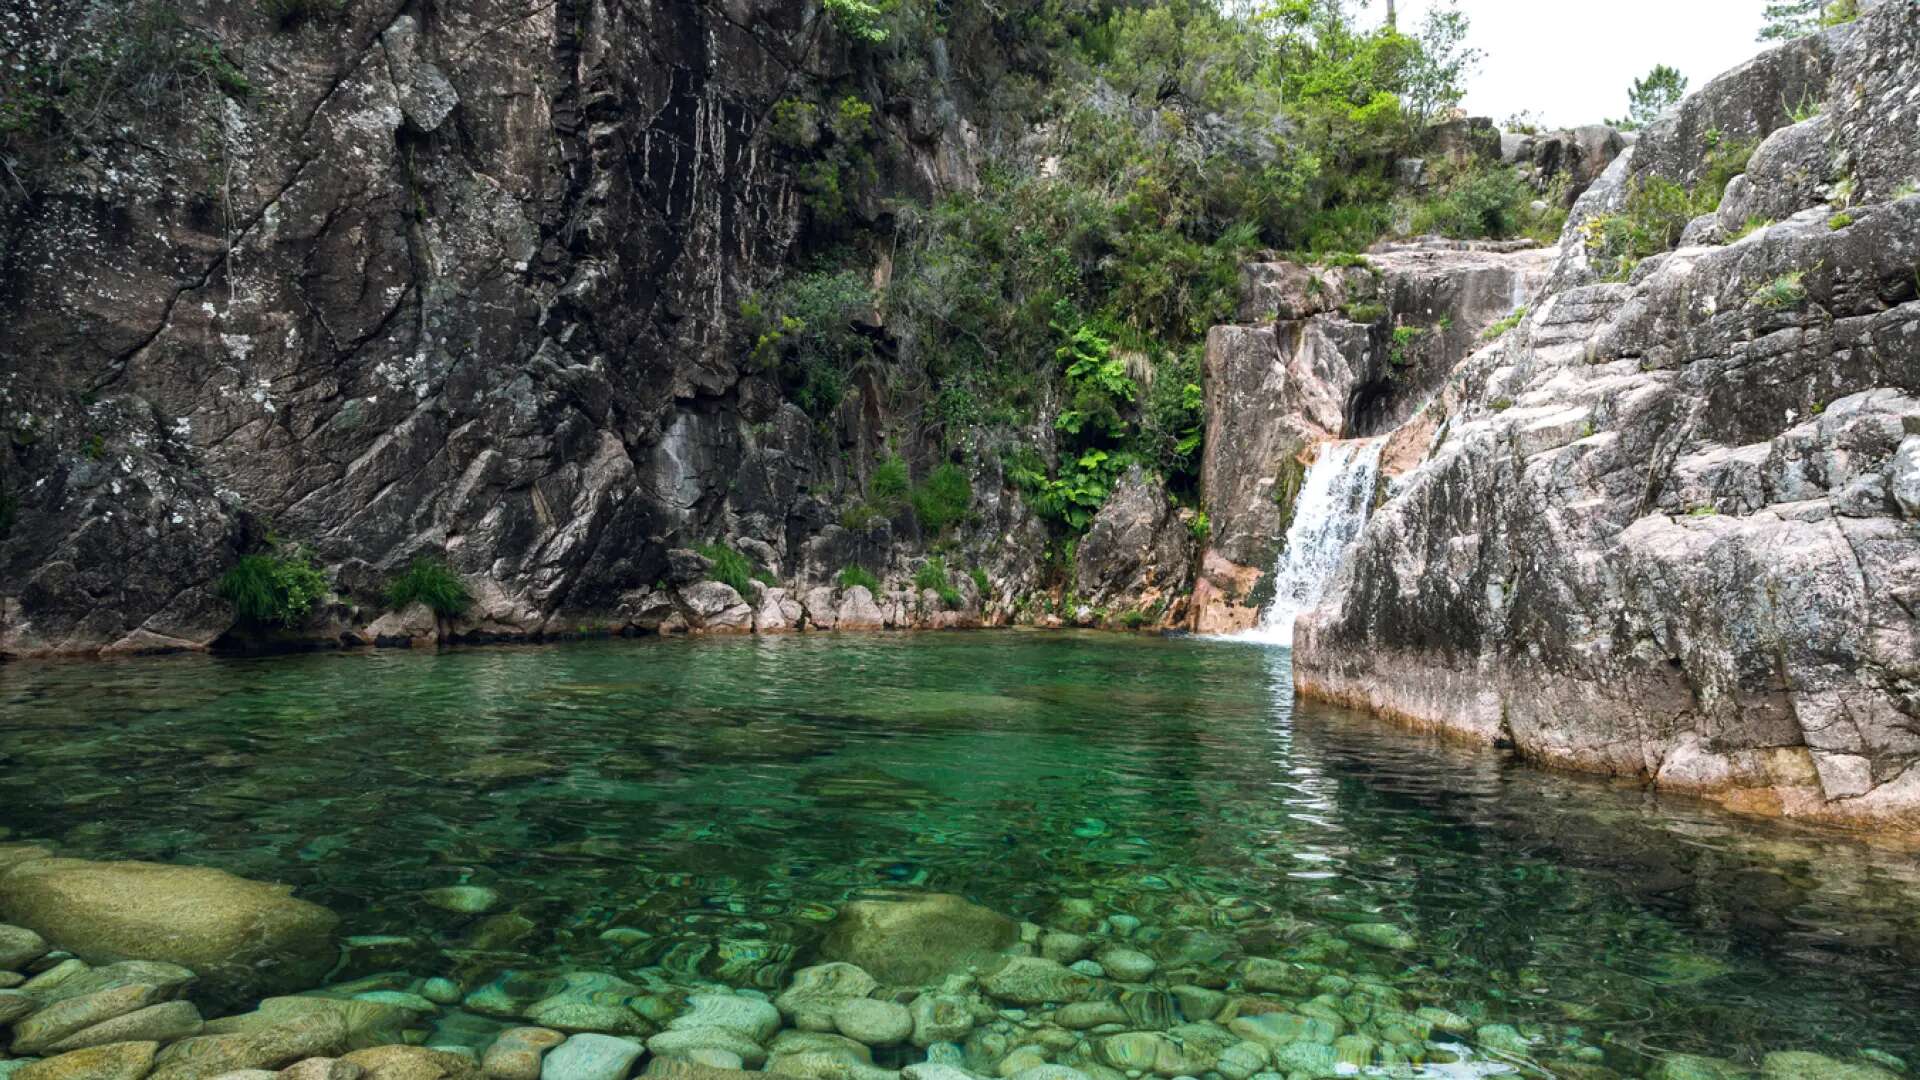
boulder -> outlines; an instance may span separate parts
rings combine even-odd
[[[980,985],[987,993],[1000,1000],[1024,1006],[1077,1001],[1088,996],[1096,985],[1093,979],[1053,961],[1038,957],[1005,956],[981,972]]]
[[[148,1041],[120,1043],[79,1050],[44,1059],[27,1065],[11,1073],[9,1080],[140,1080],[149,1075],[158,1047],[157,1043]]]
[[[1189,589],[1195,560],[1195,539],[1159,477],[1136,465],[1125,475],[1095,517],[1079,547],[1074,565],[1076,591],[1088,604],[1098,607],[1127,602],[1140,608]]]
[[[17,863],[0,876],[0,915],[51,939],[91,964],[137,959],[180,964],[197,972],[204,986],[219,991],[311,985],[333,964],[338,917],[323,907],[293,898],[289,887],[249,881],[214,869],[140,862],[108,862],[53,858]]]
[[[842,906],[820,947],[822,957],[851,963],[889,984],[924,985],[986,961],[1018,939],[1018,926],[1010,919],[951,894],[901,894],[887,899],[852,901]]]
[[[27,928],[0,924],[0,970],[17,971],[33,960],[37,959],[48,951],[47,943],[40,935]]]
[[[878,630],[886,627],[886,617],[870,591],[864,586],[856,585],[843,592],[835,609],[831,625],[833,629],[847,631]]]
[[[359,1050],[345,1055],[339,1062],[361,1069],[364,1080],[482,1080],[481,1068],[471,1059],[455,1053],[415,1046],[390,1045]]]
[[[833,1013],[844,1001],[866,997],[879,986],[878,981],[859,967],[849,963],[834,962],[805,968],[795,973],[790,987],[774,1000],[776,1008],[802,1031],[834,1031]]]
[[[634,1062],[644,1053],[644,1047],[636,1041],[605,1035],[581,1033],[573,1035],[559,1046],[548,1053],[542,1066],[541,1080],[626,1080]]]

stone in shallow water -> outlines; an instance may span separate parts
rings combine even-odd
[[[1252,1016],[1237,1017],[1227,1025],[1232,1033],[1244,1039],[1272,1048],[1282,1047],[1297,1042],[1322,1043],[1331,1044],[1340,1032],[1335,1024],[1327,1019],[1282,1012],[1275,1012]]]
[[[463,993],[461,985],[452,979],[440,977],[426,979],[420,990],[421,996],[438,1005],[454,1005],[460,1003]]]
[[[335,1012],[319,1011],[293,1016],[273,1026],[250,1032],[195,1036],[167,1046],[157,1058],[152,1080],[198,1080],[224,1072],[252,1068],[279,1068],[308,1057],[334,1055],[347,1049],[348,1032],[346,1022]]]
[[[1876,1066],[1863,1063],[1842,1062],[1816,1053],[1797,1051],[1781,1051],[1767,1054],[1762,1061],[1761,1080],[1878,1080],[1899,1080],[1896,1074]]]
[[[824,958],[852,963],[889,984],[920,985],[934,982],[944,975],[987,962],[1018,939],[1018,926],[1010,919],[950,894],[902,894],[892,899],[848,902],[841,908],[819,950]]]
[[[1073,1002],[1085,997],[1093,990],[1094,981],[1055,962],[1037,957],[1014,957],[1008,956],[983,971],[980,977],[981,988],[995,998],[1021,1005],[1038,1005],[1053,1002]]]
[[[26,993],[12,990],[0,990],[0,1024],[8,1024],[35,1011],[41,1007],[39,999]]]
[[[628,1001],[641,993],[638,986],[611,975],[595,972],[575,972],[564,975],[559,992],[527,1006],[522,1015],[533,1024],[566,1032],[593,1032],[623,1035],[642,1035],[649,1029],[646,1021],[628,1005]]]
[[[868,998],[846,1000],[833,1011],[833,1019],[836,1029],[843,1035],[870,1046],[888,1046],[907,1040],[913,1029],[913,1018],[907,1008],[897,1003]]]
[[[1238,974],[1242,985],[1252,991],[1303,994],[1309,991],[1318,977],[1318,972],[1303,965],[1270,959],[1253,957],[1244,960],[1239,967]]]
[[[67,1036],[47,1049],[47,1053],[59,1053],[116,1043],[151,1041],[163,1044],[198,1034],[202,1027],[202,1019],[196,1007],[189,1002],[175,1001],[146,1007],[108,1020]]]
[[[1267,1066],[1270,1060],[1270,1054],[1264,1046],[1253,1042],[1241,1042],[1222,1052],[1215,1064],[1215,1070],[1228,1080],[1246,1080]]]
[[[337,1058],[309,1058],[270,1075],[277,1080],[363,1080],[367,1071],[360,1065]],[[232,1077],[246,1075],[244,1073],[229,1074],[216,1080],[228,1080]]]
[[[913,1021],[912,1041],[915,1046],[925,1048],[940,1043],[956,1042],[964,1039],[975,1025],[970,1002],[961,995],[925,993],[913,1000],[909,1010]]]
[[[29,1064],[11,1073],[9,1080],[137,1080],[149,1074],[159,1044],[149,1041],[114,1044],[75,1051]]]
[[[423,900],[431,906],[447,911],[460,914],[485,914],[498,906],[501,900],[500,894],[494,889],[478,886],[462,885],[427,890],[421,894]]]
[[[456,1053],[416,1046],[390,1045],[359,1050],[344,1056],[340,1061],[364,1069],[368,1080],[481,1080],[481,1070],[470,1058]]]
[[[1061,1027],[1072,1030],[1085,1030],[1106,1024],[1127,1023],[1129,1013],[1116,1001],[1091,1001],[1064,1005],[1054,1013],[1053,1021]]]
[[[656,1056],[689,1060],[698,1051],[722,1051],[735,1056],[749,1065],[757,1066],[766,1060],[766,1051],[754,1040],[736,1031],[718,1027],[683,1027],[656,1034],[646,1041],[646,1048]]]
[[[483,1070],[490,1080],[539,1080],[542,1056],[548,1051],[564,1042],[566,1037],[559,1032],[535,1027],[517,1027],[505,1031],[487,1050],[482,1060]]]
[[[1748,1080],[1752,1075],[1750,1071],[1724,1059],[1684,1054],[1674,1054],[1663,1058],[1648,1075],[1648,1080]]]
[[[780,1011],[772,1004],[760,999],[736,995],[714,994],[694,994],[686,1000],[690,1010],[667,1024],[670,1030],[708,1028],[718,1028],[732,1031],[756,1043],[763,1042],[779,1029],[781,1021]]]
[[[322,1015],[336,1018],[346,1034],[341,1049],[357,1049],[403,1041],[403,1030],[415,1023],[419,1016],[414,1010],[378,1001],[297,995],[264,999],[255,1011],[217,1019],[208,1023],[204,1031],[214,1035],[246,1035],[271,1032],[311,1016]]]
[[[1111,977],[1123,982],[1140,982],[1149,977],[1157,967],[1156,961],[1150,956],[1137,950],[1121,947],[1107,947],[1098,953],[1095,958]]]
[[[861,968],[849,963],[837,962],[805,968],[795,973],[792,985],[774,1000],[774,1006],[798,1028],[809,1031],[834,1031],[832,1013],[845,1000],[864,998],[879,986],[878,981]]]
[[[624,1080],[645,1048],[637,1041],[599,1034],[574,1034],[558,1047],[548,1053],[542,1065],[541,1080]]]
[[[1385,923],[1362,923],[1346,926],[1343,932],[1350,939],[1369,946],[1396,951],[1402,951],[1414,948],[1418,942],[1407,931],[1400,927]]]
[[[102,991],[81,997],[69,999],[40,1010],[15,1023],[13,1033],[13,1051],[18,1054],[37,1054],[86,1029],[146,1007],[156,1000],[159,992],[152,986],[132,985]]]
[[[0,970],[17,970],[48,952],[48,944],[39,934],[23,927],[0,924]]]
[[[16,864],[0,880],[0,913],[68,949],[91,964],[138,958],[179,964],[198,972],[205,985],[221,990],[258,985],[309,986],[332,966],[336,956],[333,935],[340,919],[327,909],[290,897],[290,887],[251,881],[209,868],[138,862],[98,862],[50,857]]]
[[[133,960],[124,961],[90,969],[82,962],[74,961],[66,976],[51,985],[40,984],[37,979],[27,987],[48,1004],[105,990],[132,985],[145,985],[154,987],[162,998],[178,997],[195,979],[195,974],[187,968],[171,963]]]

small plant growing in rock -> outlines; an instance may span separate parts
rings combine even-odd
[[[1348,320],[1355,323],[1372,324],[1384,321],[1389,313],[1385,305],[1377,302],[1366,301],[1350,303],[1343,308],[1343,313]]]
[[[1483,340],[1490,341],[1497,340],[1512,330],[1525,320],[1529,313],[1529,307],[1522,305],[1509,315],[1488,326],[1482,335]]]
[[[1427,332],[1425,328],[1412,326],[1401,326],[1394,329],[1389,350],[1389,362],[1394,368],[1404,367],[1411,363],[1411,350],[1417,345]]]
[[[1770,219],[1756,215],[1748,218],[1742,226],[1729,237],[1729,241],[1737,241],[1771,226],[1774,222]]]
[[[759,579],[768,584],[774,583],[771,577],[763,571],[757,572],[749,559],[723,544],[707,544],[695,548],[699,553],[713,563],[710,575],[712,579],[727,585],[744,597],[749,596],[752,582]]]
[[[445,617],[459,617],[471,607],[472,599],[471,592],[460,577],[439,559],[423,556],[415,559],[389,583],[383,598],[390,609],[401,610],[416,602],[423,603],[438,615]]]
[[[923,592],[932,589],[946,606],[958,608],[964,601],[959,592],[953,585],[944,559],[936,556],[928,559],[917,572],[914,579],[916,589]]]
[[[867,588],[871,592],[877,593],[880,588],[880,582],[871,572],[857,565],[849,565],[841,571],[838,577],[839,587],[846,591],[858,586]]]
[[[1189,531],[1197,542],[1206,543],[1210,536],[1211,527],[1209,516],[1202,511],[1197,513],[1188,524]]]
[[[1779,276],[1756,289],[1751,298],[1753,305],[1770,310],[1781,310],[1799,305],[1807,299],[1807,292],[1803,283],[1804,272],[1796,271]]]
[[[1851,213],[1843,211],[1829,219],[1828,225],[1831,231],[1840,231],[1852,225],[1855,220]]]
[[[1708,517],[1717,515],[1718,511],[1716,507],[1710,504],[1704,504],[1692,507],[1688,511],[1688,516],[1695,517]]]
[[[1490,406],[1495,412],[1503,412],[1511,408],[1515,404],[1510,397],[1502,396],[1496,398],[1491,401]]]
[[[911,500],[915,513],[923,527],[937,535],[962,520],[971,509],[973,494],[971,482],[964,470],[952,463],[944,463],[931,472],[923,484],[913,490]]]
[[[983,599],[989,597],[992,592],[991,582],[986,572],[976,566],[970,572],[970,577],[976,588],[978,595]]]
[[[324,572],[314,563],[310,554],[300,547],[276,545],[273,551],[244,556],[216,584],[215,593],[231,604],[240,621],[259,626],[298,626],[305,622],[318,602],[328,592],[329,582]]]

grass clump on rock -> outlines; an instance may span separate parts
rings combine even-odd
[[[471,607],[472,599],[471,592],[459,576],[440,560],[424,556],[415,559],[389,583],[384,595],[387,606],[394,610],[402,610],[416,602],[424,604],[437,615],[444,617],[459,617]]]
[[[880,587],[880,582],[871,572],[857,565],[849,565],[841,571],[838,579],[840,587],[844,590],[849,590],[857,586],[867,588],[870,592],[877,593]]]
[[[766,580],[767,576],[756,574],[750,561],[744,556],[723,544],[700,545],[696,550],[713,564],[709,574],[711,579],[727,585],[743,597],[750,596],[751,582],[756,579]]]
[[[916,589],[923,591],[931,589],[936,592],[944,605],[957,608],[963,604],[963,597],[953,585],[944,559],[936,556],[928,559],[916,574],[914,581]]]
[[[297,626],[304,623],[320,600],[328,592],[329,581],[307,551],[295,545],[268,552],[244,556],[215,585],[216,594],[231,604],[235,613],[242,621],[257,625]]]

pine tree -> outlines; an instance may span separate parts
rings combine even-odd
[[[1614,126],[1627,130],[1636,130],[1652,124],[1684,98],[1689,80],[1675,68],[1662,64],[1654,67],[1647,76],[1635,80],[1629,91],[1629,115],[1623,120],[1610,121]]]
[[[1805,36],[1817,29],[1824,0],[1776,0],[1766,4],[1763,14],[1764,24],[1758,36],[1759,41],[1787,40]]]

